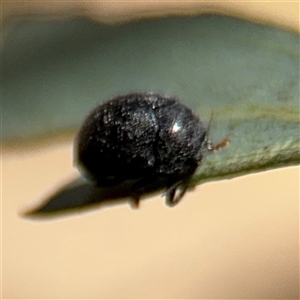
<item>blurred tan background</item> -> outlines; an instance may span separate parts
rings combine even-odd
[[[2,154],[2,298],[9,298],[183,298],[258,298],[297,299],[299,294],[299,167],[292,167],[255,174],[234,179],[206,184],[189,193],[179,205],[171,209],[164,204],[164,199],[158,196],[142,202],[139,210],[132,210],[128,204],[45,220],[32,220],[21,217],[20,213],[29,205],[51,192],[64,181],[76,173],[72,165],[72,139],[63,142],[10,151],[6,149]],[[29,11],[43,15],[50,11],[55,17],[60,9],[63,16],[81,13],[103,20],[108,19],[110,14],[117,19],[122,15],[141,14],[157,14],[158,3],[127,4],[123,3],[105,3],[98,6],[94,3],[41,3],[2,3],[3,18]],[[268,3],[224,3],[196,7],[205,11],[210,10],[249,18],[254,15],[256,21],[271,23],[299,31],[299,4],[278,2]],[[165,11],[178,13],[182,10],[189,12],[195,8],[185,3],[163,3]]]

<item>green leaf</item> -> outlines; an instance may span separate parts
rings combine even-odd
[[[2,107],[3,141],[8,143],[30,140],[77,130],[85,116],[94,106],[110,97],[136,91],[153,91],[177,97],[194,109],[207,123],[213,111],[210,138],[216,143],[227,137],[230,143],[218,152],[208,154],[196,173],[191,179],[190,184],[230,177],[277,167],[300,164],[299,77],[299,35],[275,28],[226,17],[207,15],[207,16],[158,18],[116,25],[104,25],[85,20],[74,20],[50,22],[25,22],[15,25],[8,36],[2,50]]]

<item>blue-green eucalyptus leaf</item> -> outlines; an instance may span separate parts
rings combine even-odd
[[[2,137],[4,143],[23,141],[77,131],[86,114],[97,104],[116,95],[139,91],[151,91],[177,97],[193,109],[206,123],[213,116],[209,135],[215,144],[227,137],[229,144],[218,152],[208,154],[205,160],[191,180],[192,184],[283,166],[298,164],[300,160],[299,81],[299,35],[277,28],[254,24],[246,21],[220,16],[208,15],[206,16],[157,18],[116,25],[105,25],[81,19],[51,22],[23,22],[15,25],[7,37],[2,50]]]

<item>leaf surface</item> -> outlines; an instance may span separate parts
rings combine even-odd
[[[86,114],[96,105],[116,95],[140,91],[152,91],[176,97],[189,106],[207,123],[213,111],[213,118],[210,130],[210,137],[215,144],[227,137],[229,144],[218,152],[209,153],[191,180],[192,185],[206,181],[232,177],[243,174],[284,166],[298,164],[300,160],[299,59],[299,35],[276,28],[255,24],[237,19],[212,15],[206,16],[157,18],[116,25],[105,25],[85,20],[74,20],[50,22],[25,22],[15,25],[7,38],[2,50],[2,137],[4,143],[17,142],[54,136],[60,133],[77,131]]]

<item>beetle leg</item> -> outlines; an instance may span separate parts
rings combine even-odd
[[[171,207],[174,206],[179,203],[181,199],[182,199],[188,188],[187,186],[183,186],[182,183],[182,181],[181,181],[172,185],[167,189],[165,193],[166,197],[166,204]],[[178,193],[177,195],[175,194]]]
[[[134,209],[138,209],[139,207],[140,201],[140,197],[137,195],[133,195],[130,202],[132,208]]]
[[[140,196],[145,194],[153,189],[152,185],[155,183],[155,176],[151,176],[141,179],[133,184],[131,188],[131,195],[132,199],[131,202],[132,208],[138,208],[140,203]]]

